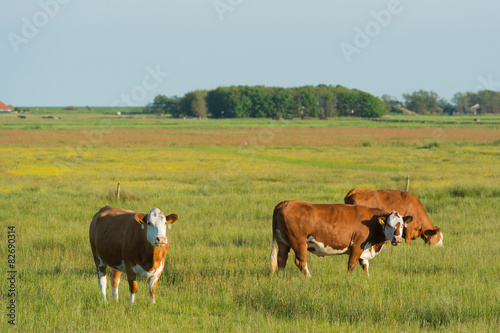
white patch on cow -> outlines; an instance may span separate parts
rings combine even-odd
[[[367,250],[365,245],[365,249],[360,257],[360,259],[366,260],[370,260],[374,258],[380,251],[379,252],[376,252],[373,247],[370,246]],[[383,244],[382,247],[381,246],[380,250],[383,248]]]
[[[369,276],[369,261],[366,259],[362,259],[361,257],[361,263],[363,267],[363,269],[368,276]]]
[[[149,271],[144,270],[139,264],[138,266],[138,264],[133,267],[133,271],[138,275],[141,277],[144,277],[148,279],[148,280],[154,277],[157,278],[158,275],[162,272],[163,268],[163,263],[160,263],[160,267],[158,269]]]
[[[115,301],[118,301],[118,287],[116,288],[115,289],[112,285],[112,296]],[[119,281],[118,282],[119,284]]]
[[[439,242],[434,245],[435,246],[444,246],[443,239],[444,237],[441,231],[440,233],[440,238]]]
[[[130,295],[130,302],[132,305],[135,301],[135,293],[133,294],[132,292]]]
[[[343,249],[334,249],[329,246],[325,246],[324,243],[319,242],[315,240],[314,236],[309,236],[307,240],[308,251],[320,257],[322,257],[332,255],[338,255],[346,253],[349,248],[350,247],[347,247]],[[315,250],[309,250],[309,248],[313,248]]]
[[[160,263],[160,266],[150,278],[149,276],[149,287],[151,293],[154,284],[158,279],[159,274],[162,272],[163,268],[163,263]]]
[[[396,230],[399,229],[399,234],[401,238],[403,233],[404,223],[403,219],[401,216],[397,211],[393,211],[388,217],[383,229],[386,240],[388,240],[392,242],[396,240],[395,238]],[[399,222],[399,227],[398,225]]]
[[[150,244],[154,246],[158,246],[156,242],[157,238],[166,238],[166,218],[164,214],[158,208],[154,208],[148,213],[147,220],[147,239]],[[164,244],[160,246],[164,246]]]
[[[290,247],[290,246],[284,238],[281,233],[279,229],[276,229],[276,233],[280,242],[285,244],[286,245]]]
[[[306,263],[305,270],[306,276],[307,278],[311,278],[312,277],[308,269],[307,265]]]
[[[399,213],[397,211],[393,211],[389,216],[387,220],[387,224],[391,226],[392,228],[396,228],[397,223],[401,223],[401,226],[405,225],[404,224],[403,220]]]
[[[104,275],[100,270],[98,273],[99,278],[98,282],[100,287],[103,300],[106,302],[106,292],[107,280],[106,275]]]

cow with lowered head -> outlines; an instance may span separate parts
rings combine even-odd
[[[158,280],[164,268],[164,263],[169,247],[166,231],[167,225],[169,229],[174,222],[178,220],[178,216],[174,213],[166,216],[157,208],[153,208],[149,213],[138,213],[128,210],[106,206],[100,209],[94,216],[90,225],[89,238],[93,256],[99,279],[99,284],[103,299],[106,303],[107,266],[111,267],[111,277],[112,295],[114,299],[118,301],[118,287],[122,272],[126,273],[130,292],[130,302],[134,304],[137,288],[136,276],[145,277],[149,286],[151,300],[154,304]]]
[[[408,246],[411,240],[422,238],[426,244],[443,246],[443,235],[439,227],[432,224],[422,204],[418,198],[408,192],[391,189],[381,189],[377,190],[367,189],[351,189],[344,199],[346,204],[354,204],[377,208],[389,211],[395,210],[404,215],[412,215],[414,222],[406,227],[402,234]]]

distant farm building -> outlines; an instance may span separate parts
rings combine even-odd
[[[480,106],[479,104],[475,104],[475,105],[469,107],[467,111],[468,111],[468,113],[475,115],[477,115],[478,111],[479,108],[480,110]]]
[[[12,107],[9,106],[5,104],[1,101],[0,102],[0,113],[11,113],[12,111]]]

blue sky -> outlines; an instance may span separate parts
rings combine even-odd
[[[360,89],[378,96],[386,94],[401,98],[401,94],[423,89],[436,91],[439,96],[450,100],[454,93],[484,89],[500,90],[500,1],[486,0],[372,0],[335,1],[327,0],[193,0],[173,1],[147,0],[142,1],[120,0],[25,0],[2,2],[0,16],[0,101],[17,106],[74,106],[145,105],[158,94],[180,96],[195,89],[212,89],[218,86],[239,85],[293,86],[328,84]]]

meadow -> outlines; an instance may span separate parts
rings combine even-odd
[[[500,321],[500,251],[498,227],[500,207],[500,134],[498,117],[487,118],[476,124],[470,117],[449,120],[434,116],[419,123],[396,117],[384,123],[365,120],[292,121],[248,120],[178,120],[139,115],[116,118],[104,114],[73,114],[65,119],[44,119],[33,114],[22,120],[12,115],[0,115],[0,235],[3,276],[8,277],[8,227],[15,227],[16,313],[15,328],[7,322],[9,284],[6,277],[0,285],[3,311],[0,330],[16,329],[25,332],[99,332],[117,329],[129,332],[144,330],[156,332],[193,331],[263,332],[282,330],[292,332],[370,332],[385,331],[496,332]],[[270,277],[271,219],[274,206],[282,200],[293,199],[315,202],[342,203],[346,193],[353,187],[405,189],[410,174],[410,191],[420,198],[433,224],[442,227],[445,247],[432,249],[418,239],[409,246],[387,247],[371,261],[369,278],[359,266],[347,276],[347,256],[319,257],[308,255],[308,267],[313,277],[307,280],[293,263],[293,252],[284,273]],[[168,233],[170,248],[158,287],[155,305],[150,304],[146,282],[140,281],[135,305],[130,305],[127,281],[122,277],[119,302],[102,303],[88,239],[88,228],[93,214],[106,204],[144,212],[156,207],[180,217]],[[120,199],[116,197],[117,182],[121,184]]]

